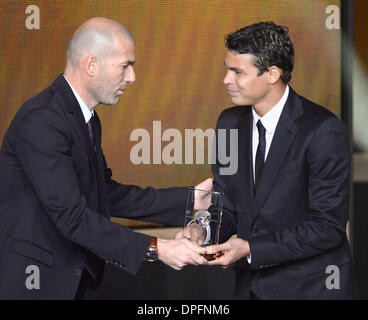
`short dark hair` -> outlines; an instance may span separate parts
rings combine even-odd
[[[288,28],[283,26],[277,25],[273,22],[261,22],[248,26],[244,27],[230,34],[225,37],[225,44],[228,50],[240,54],[251,53],[254,57],[253,63],[259,70],[258,76],[262,75],[264,72],[268,71],[268,68],[274,65],[283,70],[281,79],[284,83],[288,83],[291,79],[291,73],[293,69],[294,61],[294,50],[293,45],[288,35]]]

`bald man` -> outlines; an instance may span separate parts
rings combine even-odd
[[[0,299],[96,299],[106,260],[131,274],[136,274],[144,259],[151,261],[160,260],[178,271],[187,264],[202,265],[207,261],[197,253],[202,250],[187,239],[175,240],[162,240],[132,231],[128,228],[110,221],[111,216],[182,226],[186,201],[187,188],[154,189],[120,184],[111,179],[113,173],[107,166],[101,146],[101,125],[95,107],[100,104],[116,105],[128,84],[134,82],[135,44],[128,30],[118,23],[104,18],[92,18],[79,27],[70,40],[65,71],[46,89],[25,103],[18,111],[5,134],[0,155]],[[208,200],[195,197],[194,209],[208,208]],[[207,189],[212,187],[212,181],[208,179],[196,187]]]

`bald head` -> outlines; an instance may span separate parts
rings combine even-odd
[[[70,64],[76,68],[86,56],[91,55],[95,56],[103,61],[106,56],[110,56],[117,53],[117,46],[125,42],[134,42],[132,37],[127,29],[118,22],[102,17],[94,17],[96,18],[89,19],[78,28],[73,35],[69,43],[67,51],[67,64]]]
[[[91,110],[98,104],[115,105],[119,102],[119,98],[124,92],[127,85],[135,81],[135,72],[133,66],[135,62],[135,44],[128,30],[120,24],[107,18],[97,17],[89,20],[82,24],[74,33],[69,43],[67,53],[67,61],[64,76]]]

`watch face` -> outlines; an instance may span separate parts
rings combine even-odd
[[[158,259],[156,250],[155,250],[151,248],[150,247],[146,253],[146,257],[145,255],[146,261],[152,262],[155,261],[157,261],[157,259]]]

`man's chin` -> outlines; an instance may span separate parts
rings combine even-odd
[[[236,105],[251,105],[253,104],[250,100],[246,99],[237,98],[235,97],[231,97],[231,102]]]
[[[240,100],[242,99],[238,99],[234,97],[231,97],[231,102],[236,105],[242,105],[241,101]]]
[[[113,101],[101,101],[101,105],[102,104],[110,106],[115,106],[120,102],[120,98],[119,97],[115,97],[117,98]]]

